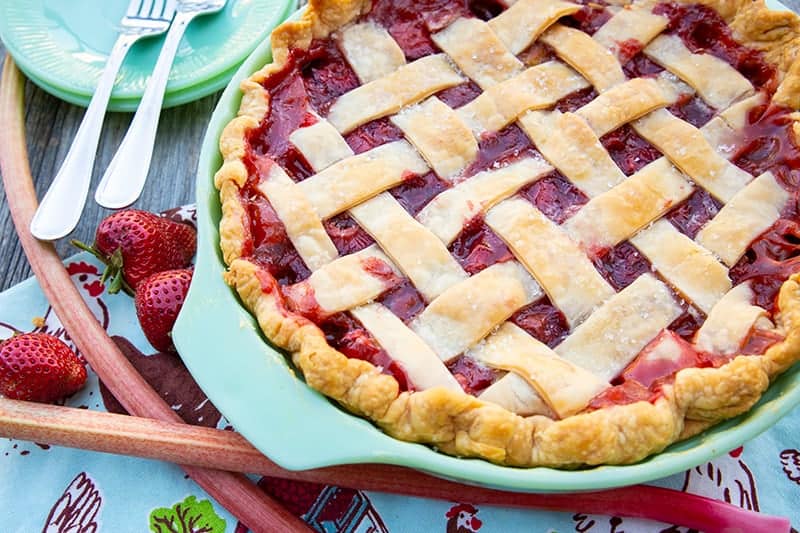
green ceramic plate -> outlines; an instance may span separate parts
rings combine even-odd
[[[128,0],[0,0],[0,37],[22,71],[35,83],[54,96],[78,105],[87,106],[117,35],[116,29],[127,8]],[[188,28],[179,49],[170,74],[163,107],[179,105],[210,94],[226,86],[240,64],[294,8],[297,0],[229,0],[223,11],[218,14],[197,18]],[[135,111],[163,43],[161,36],[142,40],[131,49],[122,66],[109,105],[110,111]]]
[[[522,491],[547,492],[601,489],[649,481],[688,469],[735,448],[768,428],[800,402],[800,364],[796,366],[775,382],[757,405],[747,414],[728,421],[635,465],[599,467],[577,471],[562,471],[545,468],[523,469],[499,466],[477,459],[459,459],[440,454],[425,446],[391,439],[366,421],[348,414],[308,387],[297,376],[281,352],[270,347],[261,336],[253,319],[222,280],[224,268],[218,245],[219,199],[213,184],[213,173],[222,165],[216,143],[225,124],[236,115],[240,99],[238,84],[241,79],[271,60],[269,46],[265,44],[255,50],[234,77],[213,115],[203,144],[198,173],[197,190],[199,236],[197,264],[192,286],[174,332],[175,342],[189,369],[205,392],[230,421],[251,443],[281,466],[296,470],[351,463],[387,463],[407,466],[471,484]]]

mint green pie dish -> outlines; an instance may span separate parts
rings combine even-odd
[[[692,438],[672,445],[662,452],[636,464],[623,466],[603,466],[572,471],[543,468],[518,468],[499,466],[479,459],[461,459],[441,454],[426,446],[392,439],[367,421],[351,415],[306,385],[281,351],[270,346],[260,332],[254,319],[222,279],[225,268],[219,248],[220,202],[212,179],[222,160],[216,144],[224,126],[235,116],[240,103],[239,81],[271,60],[269,44],[265,42],[245,61],[222,96],[211,120],[203,143],[197,178],[198,252],[193,284],[174,330],[174,342],[195,380],[234,427],[259,450],[285,469],[298,470],[345,464],[379,463],[405,466],[469,484],[527,492],[557,492],[594,490],[647,482],[686,470],[728,452],[767,429],[800,403],[800,365],[796,365],[774,382],[758,404],[746,414],[720,424]]]

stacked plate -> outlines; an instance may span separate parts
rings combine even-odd
[[[56,97],[78,105],[87,106],[117,35],[117,26],[127,8],[128,0],[85,0],[78,2],[65,2],[61,0],[16,0],[12,2],[0,2],[0,37],[21,70],[35,83]],[[171,72],[164,100],[164,107],[179,105],[205,96],[225,87],[241,63],[296,6],[296,0],[230,0],[219,15],[199,18],[190,25],[181,44]],[[130,51],[123,65],[109,104],[110,111],[134,111],[144,90],[146,81],[154,66],[163,41],[163,36],[140,41]]]

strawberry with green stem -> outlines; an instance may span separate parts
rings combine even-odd
[[[75,240],[71,241],[73,245],[94,255],[107,265],[101,281],[111,280],[108,292],[114,294],[121,289],[133,296],[138,286],[142,281],[155,273],[167,270],[183,268],[190,264],[196,250],[196,232],[191,226],[171,220],[149,212],[133,209],[126,209],[112,214],[101,221],[96,231],[94,245],[90,246]]]

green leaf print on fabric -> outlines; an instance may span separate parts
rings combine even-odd
[[[214,510],[213,506],[209,500],[196,501],[195,496],[188,496],[184,501],[176,504],[171,508],[158,508],[153,510],[149,517],[151,530],[156,533],[225,533],[226,523]]]

